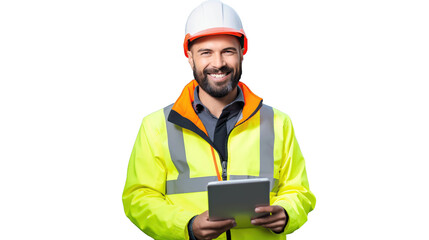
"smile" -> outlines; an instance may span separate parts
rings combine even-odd
[[[222,83],[226,81],[227,80],[229,75],[230,75],[230,72],[226,73],[212,73],[208,74],[208,77],[213,81],[218,83]]]
[[[208,74],[211,76],[215,78],[222,78],[226,76],[228,74],[222,73],[224,74]]]

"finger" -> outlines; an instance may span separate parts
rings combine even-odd
[[[266,215],[254,218],[255,220],[268,221],[275,221],[281,219],[285,219],[285,215],[281,213],[274,213],[276,214]]]
[[[251,220],[251,223],[254,225],[261,225],[268,224],[279,221],[284,221],[284,219],[281,215],[277,214],[276,215],[272,215],[263,217],[256,218]]]
[[[220,233],[226,232],[228,230],[236,226],[237,225],[234,220],[233,224],[226,225],[226,226],[220,229],[219,228]]]
[[[255,212],[258,213],[264,212],[277,213],[283,211],[283,208],[280,206],[276,205],[272,205],[270,206],[263,206],[255,208]]]
[[[213,229],[217,230],[228,229],[233,227],[236,225],[235,220],[231,219],[227,219],[229,220],[210,221],[207,221],[203,223],[202,229]]]
[[[271,229],[280,228],[282,228],[284,225],[284,223],[280,221],[276,221],[278,222],[275,222],[267,224],[260,225],[260,226]]]
[[[204,228],[202,228],[197,237],[200,239],[212,239],[216,238],[220,235],[236,225],[234,220],[232,225],[230,222],[222,227],[216,226],[215,228],[208,226],[210,225],[205,225]],[[213,223],[215,222],[211,222],[209,223]],[[223,220],[222,222],[224,222]]]
[[[258,213],[269,212],[273,212],[274,210],[273,206],[263,206],[255,208],[255,212]]]

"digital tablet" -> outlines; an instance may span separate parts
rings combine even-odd
[[[208,192],[209,220],[213,221],[234,218],[237,224],[236,228],[240,228],[257,227],[250,223],[251,219],[265,215],[268,213],[255,213],[255,208],[259,206],[270,206],[269,192],[270,183],[268,178],[256,178],[254,179],[233,180],[225,181],[209,182],[207,186]]]

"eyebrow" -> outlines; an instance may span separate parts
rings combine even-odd
[[[234,51],[239,51],[234,47],[229,47],[222,50],[224,51],[228,51],[229,49],[229,51],[233,50]]]
[[[199,49],[198,52],[200,52],[213,51],[211,49]]]
[[[224,49],[221,50],[224,51],[229,51],[233,50],[234,51],[239,51],[234,47],[228,47]],[[204,48],[206,49],[200,49],[196,52],[204,52],[208,51],[210,52],[214,50],[210,49]]]

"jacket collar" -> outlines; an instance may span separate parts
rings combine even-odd
[[[184,118],[189,124],[189,120],[196,127],[207,135],[207,132],[203,124],[195,112],[192,104],[194,101],[194,88],[199,85],[196,80],[192,80],[191,82],[186,85],[181,94],[173,106],[172,111],[177,112],[174,114],[170,114],[168,120],[174,123],[179,122],[183,122]],[[262,105],[262,99],[256,95],[243,83],[239,82],[238,84],[241,89],[243,93],[245,104],[242,111],[243,118],[238,122],[237,122],[236,126],[239,125],[251,117],[259,110]],[[177,121],[179,116],[183,118],[181,121]],[[182,126],[183,127],[189,128],[190,127]]]

